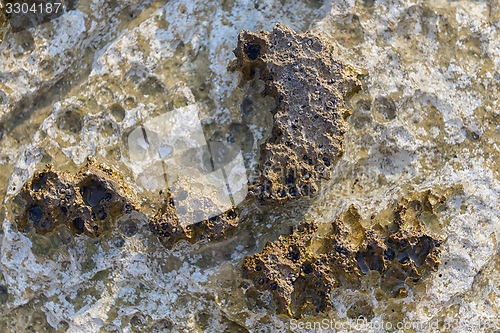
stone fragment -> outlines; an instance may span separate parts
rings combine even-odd
[[[61,225],[67,225],[74,233],[95,237],[112,229],[116,218],[124,214],[128,214],[135,210],[139,210],[139,206],[135,200],[131,191],[120,174],[105,164],[98,163],[93,157],[88,157],[86,165],[74,176],[67,172],[56,171],[52,165],[48,164],[42,172],[36,172],[32,179],[24,185],[19,195],[25,205],[24,211],[15,219],[20,230],[32,225],[38,234],[46,234],[51,232]]]
[[[423,212],[435,213],[437,205],[444,202],[446,194],[441,195],[430,190],[421,194],[403,198],[394,208],[389,221],[384,217],[386,224],[377,223],[367,230],[362,226],[361,217],[353,205],[344,214],[333,221],[331,233],[323,238],[315,238],[318,227],[315,222],[307,222],[300,225],[299,230],[289,235],[281,236],[277,241],[267,243],[262,252],[246,258],[242,268],[244,278],[251,279],[258,290],[270,290],[277,306],[277,313],[296,317],[300,317],[311,305],[313,314],[327,311],[332,305],[330,297],[333,288],[343,287],[353,289],[360,289],[362,277],[372,272],[378,272],[381,283],[379,287],[391,297],[402,295],[408,283],[416,283],[429,272],[437,269],[440,263],[439,256],[445,237],[427,231],[420,217]]]
[[[360,88],[360,84],[352,67],[332,57],[333,46],[324,38],[311,32],[300,34],[293,31],[287,26],[277,23],[272,32],[253,33],[245,30],[240,33],[235,53],[237,60],[230,68],[241,71],[244,82],[253,79],[258,72],[265,85],[264,95],[272,96],[276,101],[271,137],[261,147],[261,155],[259,169],[261,174],[250,188],[251,192],[263,203],[283,203],[295,198],[314,196],[318,190],[319,180],[328,179],[331,167],[343,152],[344,133],[349,129],[345,119],[349,114],[344,102],[347,94],[357,92]]]
[[[297,280],[302,281],[302,289],[308,289],[309,282],[304,281],[304,274],[308,275],[314,272],[316,267],[311,265],[312,254],[307,252],[308,246],[318,227],[317,222],[313,221],[299,225],[298,230],[289,235],[279,237],[277,241],[267,243],[262,252],[246,258],[243,267],[243,277],[249,279],[253,280],[256,287],[261,290],[270,290],[276,303],[278,313],[283,313],[291,316],[291,311],[290,309],[293,295],[300,297],[295,291]]]
[[[194,200],[188,197],[189,200],[184,201],[188,203],[188,207],[176,205],[171,193],[167,191],[165,196],[164,203],[155,216],[149,223],[150,229],[158,238],[163,245],[167,248],[172,248],[179,240],[186,240],[192,243],[203,240],[211,240],[222,236],[237,227],[239,219],[237,212],[235,208],[222,212],[207,219],[200,220],[196,219],[196,215],[205,216],[207,211],[212,211],[218,201],[214,198],[204,197],[199,200]],[[192,216],[193,223],[180,223],[179,214]],[[185,196],[190,196],[186,192]]]

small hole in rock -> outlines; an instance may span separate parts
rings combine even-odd
[[[74,228],[77,233],[82,233],[84,230],[84,221],[80,218],[75,218],[72,222]]]
[[[259,44],[254,44],[256,43],[249,42],[244,45],[244,50],[250,60],[256,60],[260,54],[260,52],[261,48]]]
[[[31,208],[29,212],[29,217],[32,221],[36,222],[40,221],[43,216],[43,211],[41,207],[39,206],[35,206]]]

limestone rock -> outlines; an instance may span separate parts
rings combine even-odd
[[[284,236],[280,236],[278,240],[274,242],[268,242],[262,252],[246,258],[243,267],[243,277],[253,280],[257,288],[261,290],[270,290],[277,306],[277,312],[291,315],[290,307],[295,289],[295,282],[301,274],[301,266],[307,267],[307,258],[311,256],[307,251],[309,243],[317,230],[318,226],[316,222],[312,221],[300,225],[298,230],[289,235]],[[303,268],[304,273],[311,273],[313,269]]]
[[[261,148],[260,175],[251,189],[255,196],[264,203],[282,203],[294,198],[312,196],[317,192],[320,179],[329,179],[330,168],[343,151],[343,135],[349,129],[345,119],[350,112],[345,108],[344,100],[347,94],[358,91],[360,86],[353,68],[332,56],[332,46],[326,39],[311,32],[300,34],[293,31],[290,27],[277,23],[272,32],[253,33],[245,30],[240,33],[237,48],[233,51],[237,58],[232,68],[241,71],[244,82],[253,79],[258,71],[265,84],[264,94],[274,97],[277,104],[274,114],[272,133],[270,137]]]
[[[150,220],[149,225],[151,230],[165,247],[171,248],[179,241],[184,239],[192,243],[203,240],[211,240],[222,236],[230,230],[235,229],[238,224],[239,218],[235,208],[222,212],[207,219],[199,220],[195,216],[206,216],[205,211],[213,209],[217,200],[214,198],[204,197],[199,200],[186,200],[189,204],[187,208],[176,206],[171,193],[167,191],[164,203],[155,216]],[[185,217],[188,213],[194,223],[182,223],[179,218],[179,212]]]
[[[107,165],[97,163],[93,157],[89,157],[85,166],[74,176],[67,172],[56,171],[50,163],[43,171],[35,173],[32,179],[24,185],[19,195],[25,207],[22,213],[17,217],[16,221],[19,229],[23,229],[29,226],[33,226],[38,234],[46,234],[53,231],[60,225],[66,224],[72,231],[79,234],[83,233],[91,237],[95,237],[111,229],[116,218],[124,214],[128,214],[139,209],[130,189],[124,181],[122,176]]]
[[[252,279],[258,290],[270,290],[277,306],[278,313],[300,318],[308,306],[312,305],[314,313],[324,312],[331,308],[332,304],[330,297],[332,289],[340,287],[358,289],[361,285],[361,279],[371,271],[379,272],[380,289],[392,298],[404,294],[404,290],[409,283],[416,283],[429,272],[437,270],[440,263],[439,256],[445,237],[428,231],[418,217],[425,211],[433,213],[437,204],[446,198],[445,194],[439,195],[434,192],[429,191],[425,193],[403,198],[393,211],[393,219],[385,225],[377,224],[366,230],[361,223],[361,218],[354,205],[333,222],[331,233],[323,239],[314,241],[318,228],[317,222],[308,222],[300,225],[299,230],[267,244],[262,252],[246,258],[242,268],[244,278]]]

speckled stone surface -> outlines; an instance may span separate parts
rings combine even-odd
[[[500,300],[498,251],[500,223],[499,106],[500,76],[500,8],[497,3],[472,1],[313,1],[235,0],[221,1],[189,0],[157,1],[79,1],[72,11],[48,23],[15,34],[4,26],[0,46],[0,220],[0,332],[311,332],[313,324],[324,320],[355,329],[353,321],[362,316],[380,332],[392,332],[388,325],[432,326],[443,332],[492,332],[500,326],[489,327],[499,318]],[[272,31],[277,20],[299,34],[309,32],[329,41],[334,58],[360,70],[361,90],[346,101],[348,130],[344,135],[344,152],[331,167],[331,180],[322,183],[314,199],[298,209],[299,200],[289,200],[287,207],[244,206],[245,221],[240,221],[238,230],[209,243],[180,241],[167,250],[150,230],[149,223],[162,206],[159,191],[164,190],[163,165],[149,155],[139,161],[131,159],[128,146],[130,133],[170,112],[189,109],[197,113],[206,141],[224,140],[240,146],[250,182],[259,178],[260,146],[272,138],[274,98],[262,95],[266,83],[259,79],[242,82],[240,73],[228,71],[241,31]],[[461,188],[433,213],[423,210],[420,216],[427,232],[447,237],[441,246],[440,266],[394,297],[372,286],[381,285],[375,270],[361,276],[359,288],[332,288],[330,309],[315,315],[315,309],[307,305],[300,320],[277,314],[272,292],[256,289],[251,280],[241,278],[241,267],[246,260],[304,221],[317,221],[319,238],[331,234],[331,223],[355,205],[364,229],[393,220],[391,213],[405,197],[432,189]],[[102,237],[74,236],[67,227],[40,236],[33,227],[27,234],[16,229],[14,200],[27,181],[50,164],[75,176],[90,156],[117,169],[136,194],[141,209],[116,220],[115,227]],[[183,169],[184,159],[171,161],[174,168]],[[192,190],[199,193],[198,183]]]
[[[425,230],[422,213],[436,214],[436,204],[445,205],[446,194],[438,194],[432,190],[425,193],[415,194],[404,199],[396,205],[391,215],[392,219],[383,221],[385,217],[379,218],[382,225],[378,223],[368,230],[361,225],[361,216],[353,205],[340,217],[333,221],[330,233],[323,235],[324,239],[316,239],[318,227],[316,222],[307,222],[298,226],[298,230],[266,245],[262,252],[246,258],[242,268],[244,278],[251,279],[257,288],[264,291],[271,290],[279,314],[286,314],[294,318],[302,318],[303,313],[307,311],[313,314],[330,310],[332,306],[331,293],[334,288],[347,288],[355,290],[361,287],[362,276],[377,275],[377,281],[371,287],[392,297],[404,296],[411,285],[417,283],[431,271],[436,271],[441,263],[439,257],[445,237]]]
[[[74,176],[66,172],[58,172],[50,164],[42,171],[35,174],[32,180],[27,182],[23,187],[19,196],[20,200],[19,204],[24,208],[16,220],[18,228],[26,232],[33,226],[38,234],[45,234],[53,231],[60,225],[70,228],[74,233],[84,234],[93,238],[112,229],[115,221],[123,215],[139,210],[139,206],[131,190],[124,181],[123,177],[109,166],[97,162],[94,157],[89,156],[86,165]]]
[[[179,222],[178,209],[176,209],[173,199],[169,191],[163,199],[162,207],[150,221],[149,226],[151,230],[165,247],[172,248],[179,240],[186,240],[192,243],[199,241],[211,241],[221,237],[227,233],[235,230],[238,225],[239,219],[236,208],[216,214],[207,219],[202,219],[196,218],[197,214],[204,216],[203,208],[210,208],[214,206],[214,202],[206,197],[196,201],[194,207],[189,207],[184,214],[193,214],[193,219],[194,223],[187,224]]]
[[[331,167],[343,152],[343,137],[349,126],[345,121],[350,112],[346,109],[344,100],[348,93],[354,93],[361,88],[355,70],[343,62],[334,58],[330,42],[321,36],[310,32],[298,34],[289,27],[277,23],[273,30],[256,33],[244,30],[239,34],[237,47],[234,51],[237,61],[232,68],[241,71],[244,82],[253,79],[258,71],[260,79],[265,82],[264,95],[272,96],[276,101],[276,107],[273,111],[273,124],[270,138],[262,146],[258,169],[261,174],[251,188],[251,192],[264,204],[276,204],[303,197],[313,197],[318,191],[320,180],[330,178]]]

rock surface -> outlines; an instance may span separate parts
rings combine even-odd
[[[355,331],[364,330],[352,323],[361,316],[380,332],[392,332],[397,325],[413,325],[415,331],[431,331],[470,332],[489,332],[500,329],[499,245],[500,229],[500,182],[498,157],[500,153],[500,73],[500,8],[496,2],[466,1],[312,1],[240,0],[103,1],[79,0],[71,13],[20,34],[4,29],[0,52],[0,192],[2,224],[0,234],[0,332],[288,332],[312,332],[314,323],[325,319]],[[276,19],[301,34],[309,30],[330,40],[335,57],[368,73],[358,78],[364,88],[347,100],[349,131],[344,134],[345,152],[333,166],[331,177],[305,211],[295,209],[296,199],[285,209],[273,205],[273,214],[256,211],[239,231],[214,242],[180,243],[168,251],[149,230],[148,221],[159,209],[158,192],[160,164],[139,170],[130,160],[126,143],[129,132],[158,116],[183,107],[197,107],[207,140],[213,137],[244,141],[244,157],[249,171],[258,163],[258,147],[271,137],[273,98],[261,96],[265,83],[257,79],[239,87],[239,73],[227,71],[240,31],[272,31]],[[331,310],[316,314],[309,304],[299,322],[278,314],[270,292],[258,290],[240,274],[244,258],[263,251],[264,245],[303,221],[317,221],[319,238],[330,234],[331,222],[355,204],[364,228],[391,221],[392,204],[408,193],[461,185],[464,192],[447,201],[439,214],[421,213],[428,230],[447,237],[441,248],[439,269],[392,298],[378,287],[378,270],[362,275],[360,288],[332,288]],[[118,169],[135,189],[144,215],[134,212],[103,238],[73,237],[67,227],[42,235],[18,232],[11,207],[22,186],[47,164],[76,175],[89,154]],[[293,322],[304,328],[291,328]]]
[[[429,272],[436,271],[440,264],[439,256],[445,237],[428,231],[420,218],[423,213],[435,214],[436,205],[444,204],[447,196],[430,190],[424,193],[406,197],[393,209],[392,220],[387,221],[382,225],[377,223],[368,230],[361,225],[361,218],[356,208],[352,205],[346,213],[333,222],[331,233],[321,240],[313,240],[317,234],[318,226],[316,222],[306,222],[298,226],[298,230],[266,245],[262,252],[246,258],[242,268],[244,277],[252,280],[258,290],[271,290],[277,309],[277,313],[300,318],[308,306],[312,306],[314,315],[332,308],[331,293],[334,288],[360,289],[362,276],[369,275],[371,270],[379,274],[379,283],[372,288],[380,289],[391,297],[406,293],[407,285],[416,283]]]
[[[276,101],[271,137],[261,146],[261,155],[258,170],[261,174],[250,189],[259,200],[267,204],[283,203],[294,198],[314,196],[318,192],[319,182],[323,179],[329,179],[332,166],[343,152],[344,135],[348,128],[345,118],[350,114],[345,105],[345,98],[348,93],[354,93],[360,89],[360,84],[352,67],[333,57],[331,43],[324,38],[311,32],[297,33],[287,26],[277,23],[271,32],[252,33],[246,30],[241,32],[238,38],[238,44],[234,52],[237,59],[232,68],[241,71],[244,82],[254,79],[256,72],[265,83],[264,95],[272,96]]]
[[[185,208],[184,216],[188,214],[193,216],[192,221],[198,222],[186,224],[179,222],[178,209],[175,205],[171,193],[167,192],[163,205],[149,223],[150,230],[157,236],[160,241],[166,248],[170,248],[181,240],[186,240],[192,243],[204,240],[208,241],[217,239],[225,234],[229,231],[233,231],[238,225],[239,218],[235,208],[213,216],[207,219],[201,219],[196,218],[197,213],[201,216],[206,215],[202,210],[212,208],[215,206],[213,199],[206,197],[196,201],[196,205],[190,200],[190,207]]]
[[[34,227],[37,233],[42,235],[53,231],[61,225],[65,225],[75,233],[95,237],[112,229],[116,219],[139,208],[132,192],[120,174],[105,164],[99,163],[92,157],[88,157],[86,165],[74,176],[67,172],[57,172],[50,163],[43,171],[35,173],[32,180],[27,182],[23,187],[19,195],[21,199],[24,210],[16,220],[19,229],[28,231],[30,227]]]

